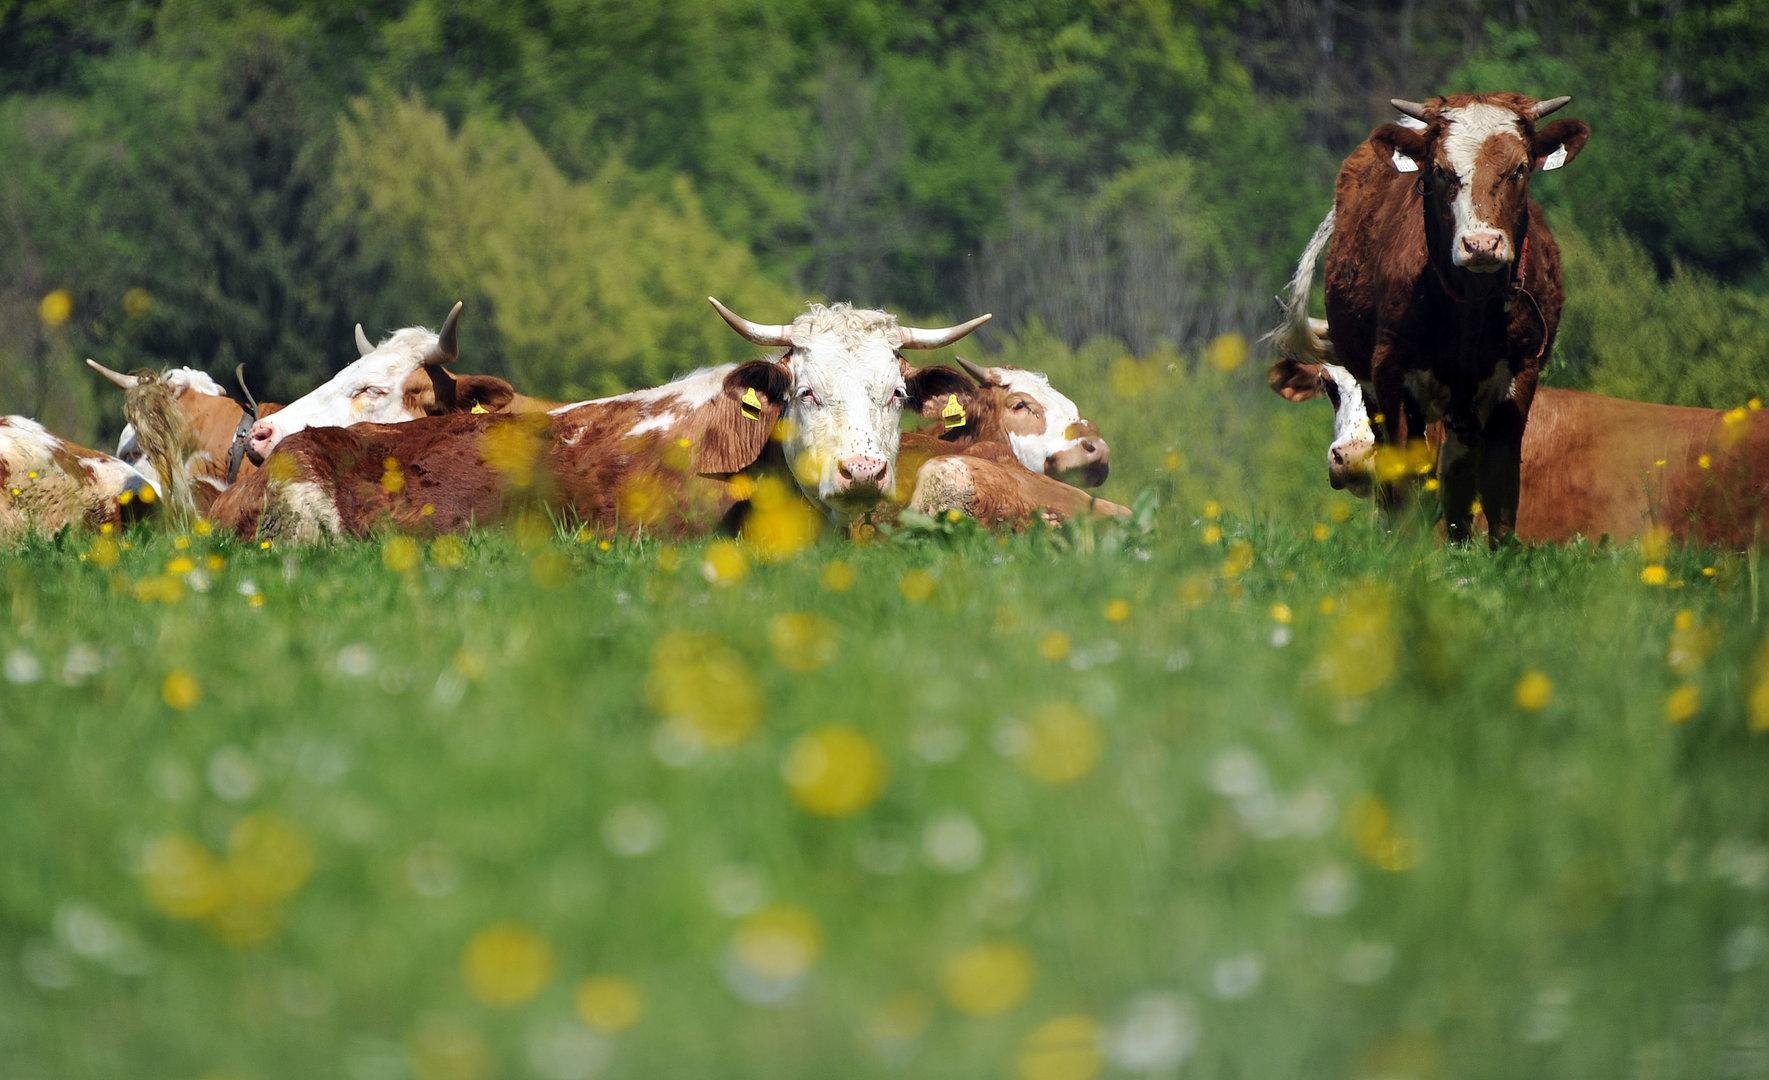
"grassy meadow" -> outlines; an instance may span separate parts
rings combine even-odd
[[[1416,523],[1384,532],[1362,505],[1321,482],[1326,411],[1282,405],[1230,340],[1199,362],[1046,353],[1059,385],[1088,369],[1117,466],[1105,494],[1144,505],[1141,524],[993,536],[961,523],[909,530],[862,545],[831,538],[777,562],[732,541],[603,543],[545,523],[420,543],[403,536],[314,550],[259,549],[193,527],[44,540],[0,558],[0,1072],[10,1079],[779,1077],[1686,1078],[1769,1076],[1769,685],[1755,560],[1741,555],[1628,546],[1448,551]]]

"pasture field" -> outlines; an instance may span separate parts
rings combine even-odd
[[[284,552],[175,529],[39,543],[3,559],[0,634],[0,1061],[7,1078],[950,1077],[1736,1077],[1769,1075],[1769,689],[1754,565],[1744,556],[1621,548],[1448,551],[1410,528],[1384,532],[1349,498],[1254,512],[1199,502],[1165,480],[1151,530],[1081,529],[998,538],[955,524],[862,546],[831,540],[773,566],[724,542],[588,544],[554,528]]]

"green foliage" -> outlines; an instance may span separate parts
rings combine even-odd
[[[1556,367],[1566,370],[1567,380],[1606,394],[1639,400],[1728,409],[1769,392],[1769,296],[1720,284],[1699,271],[1678,266],[1668,281],[1660,281],[1644,248],[1624,234],[1608,231],[1593,238],[1575,228],[1556,229],[1566,268],[1568,298],[1555,348]]]
[[[709,292],[761,319],[787,321],[800,305],[759,273],[748,251],[714,233],[691,186],[681,177],[664,189],[646,183],[616,158],[583,182],[562,175],[521,125],[487,118],[471,118],[456,135],[441,115],[407,99],[359,103],[340,135],[339,180],[352,221],[391,240],[385,250],[404,253],[391,266],[396,280],[420,280],[442,295],[468,297],[470,310],[487,312],[497,345],[476,355],[474,342],[487,340],[483,330],[468,333],[462,367],[473,370],[499,352],[517,385],[566,399],[648,385],[694,366],[720,361],[744,347],[704,302]],[[378,326],[400,326],[401,314],[374,310]]]

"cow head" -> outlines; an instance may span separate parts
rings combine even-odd
[[[779,358],[741,365],[727,378],[726,393],[756,391],[744,415],[757,414],[759,421],[781,420],[783,451],[801,491],[837,518],[852,518],[870,509],[893,487],[903,408],[919,409],[928,396],[965,384],[962,376],[948,368],[915,369],[902,357],[902,350],[940,348],[963,337],[991,318],[988,314],[951,327],[924,329],[900,325],[893,314],[841,304],[812,306],[788,324],[758,324],[743,318],[710,297],[717,312],[737,333],[755,344],[787,349]]]
[[[1589,137],[1589,127],[1581,120],[1560,120],[1538,128],[1536,122],[1570,102],[1570,96],[1538,101],[1515,93],[1445,96],[1422,103],[1395,99],[1391,102],[1409,121],[1382,125],[1370,137],[1379,148],[1387,148],[1395,169],[1404,173],[1421,172],[1432,257],[1474,274],[1490,274],[1508,270],[1516,260],[1527,224],[1528,192],[1531,172],[1558,169],[1575,158]]]
[[[223,486],[215,477],[225,477],[226,457],[244,410],[226,394],[225,390],[207,373],[187,367],[171,368],[155,376],[148,374],[128,374],[116,371],[88,358],[85,362],[109,382],[128,394],[147,382],[156,381],[166,389],[198,453],[205,456],[210,468],[203,478],[217,487]],[[117,456],[146,476],[163,493],[165,486],[147,445],[134,423],[127,423],[119,438]]]
[[[956,362],[977,381],[977,387],[966,396],[965,424],[975,439],[1005,442],[1026,468],[1076,486],[1094,487],[1103,483],[1109,474],[1110,448],[1093,423],[1081,416],[1075,403],[1053,387],[1045,374],[1009,366],[982,367],[960,357]],[[930,419],[940,419],[946,398],[937,396],[923,410]]]
[[[1347,369],[1333,364],[1303,362],[1287,357],[1275,362],[1268,374],[1268,382],[1274,392],[1289,401],[1301,402],[1324,394],[1334,407],[1334,437],[1328,451],[1328,476],[1333,489],[1346,489],[1361,497],[1370,495],[1375,457],[1375,439],[1362,387]]]
[[[287,405],[275,416],[261,418],[249,434],[248,455],[258,465],[283,438],[309,427],[348,426],[359,423],[395,423],[456,411],[498,411],[513,398],[514,390],[506,381],[490,376],[458,376],[446,368],[458,358],[458,320],[463,304],[456,302],[439,332],[413,326],[394,332],[377,346],[369,341],[359,324],[355,331],[359,357],[315,390]]]
[[[116,457],[73,444],[47,431],[39,422],[20,416],[0,416],[0,535],[20,531],[55,532],[72,524],[92,528],[129,521],[152,511],[158,505],[157,493],[142,474]]]

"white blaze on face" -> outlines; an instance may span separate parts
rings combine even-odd
[[[347,426],[359,423],[400,423],[426,414],[406,399],[405,385],[438,343],[438,333],[419,327],[398,330],[370,352],[345,367],[324,384],[259,422],[272,433],[266,452],[288,436],[310,427]]]
[[[1079,445],[1081,436],[1070,431],[1083,421],[1078,408],[1073,401],[1053,388],[1047,376],[1041,373],[1014,368],[999,367],[990,369],[991,377],[1002,384],[1010,394],[1024,394],[1041,406],[1044,422],[1043,431],[1024,434],[1009,432],[1010,444],[1017,459],[1029,470],[1041,473],[1045,471],[1047,461],[1056,454]]]
[[[1483,147],[1493,138],[1513,137],[1522,147],[1523,133],[1517,114],[1509,109],[1489,104],[1477,103],[1468,106],[1444,109],[1441,113],[1445,128],[1440,140],[1445,159],[1457,178],[1458,186],[1452,206],[1454,234],[1451,240],[1451,257],[1455,265],[1464,267],[1470,260],[1462,241],[1468,236],[1500,236],[1500,249],[1505,262],[1511,257],[1509,235],[1499,224],[1485,220],[1478,214],[1474,204],[1476,161]]]
[[[1361,386],[1353,375],[1345,368],[1330,364],[1322,364],[1323,377],[1331,381],[1332,388],[1328,396],[1334,405],[1334,438],[1329,450],[1346,448],[1358,445],[1373,446],[1375,439]]]
[[[792,379],[782,416],[786,434],[782,447],[802,492],[838,516],[869,508],[883,492],[891,490],[900,439],[900,417],[907,398],[902,362],[897,351],[901,339],[896,318],[886,312],[837,306],[814,305],[792,323],[793,346],[787,360]],[[844,463],[883,465],[876,478],[854,483],[843,476]]]

